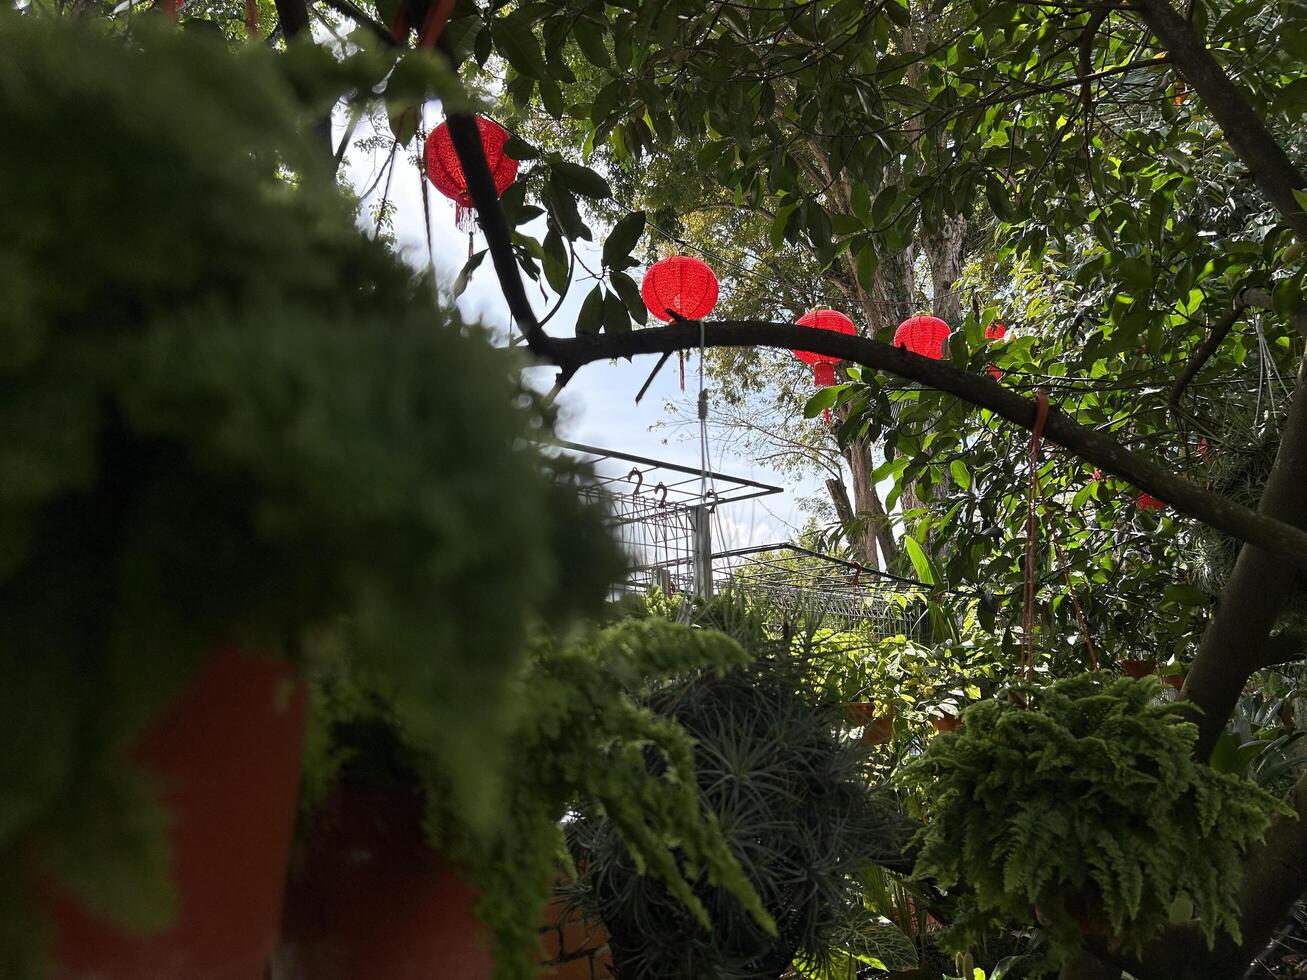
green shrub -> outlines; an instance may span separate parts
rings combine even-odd
[[[509,685],[521,663],[529,617],[597,606],[619,561],[597,517],[540,458],[531,441],[548,433],[538,409],[514,381],[517,363],[449,312],[434,310],[410,270],[355,229],[350,206],[296,135],[301,114],[285,72],[306,70],[294,59],[254,49],[234,55],[212,40],[153,33],[143,21],[128,47],[81,27],[0,13],[0,295],[0,740],[0,895],[22,893],[20,858],[37,839],[48,852],[99,855],[72,883],[87,901],[141,927],[167,919],[166,857],[152,795],[122,758],[134,737],[216,642],[233,641],[298,657],[320,628],[345,617],[357,639],[357,670],[388,695],[408,734],[443,769],[451,803],[473,827],[494,815],[502,739],[511,719]],[[29,934],[7,910],[1,954]],[[80,847],[88,839],[120,842],[111,848]]]
[[[959,893],[960,912],[951,937],[961,947],[977,941],[987,928],[1041,923],[1056,957],[1067,960],[1080,948],[1083,930],[1105,933],[1111,945],[1136,953],[1172,920],[1195,919],[1210,944],[1219,928],[1238,938],[1237,905],[1241,852],[1264,834],[1272,815],[1286,808],[1250,782],[1196,763],[1191,755],[1197,728],[1183,718],[1183,705],[1158,701],[1159,682],[1087,674],[1028,692],[1029,708],[994,699],[968,708],[958,732],[932,741],[923,756],[902,771],[902,784],[918,792],[925,821],[914,874]]]
[[[864,770],[861,749],[835,735],[838,709],[818,701],[805,681],[801,664],[786,659],[735,670],[721,677],[691,675],[656,689],[648,703],[659,713],[680,725],[694,740],[694,770],[700,805],[716,823],[775,927],[774,931],[687,860],[685,870],[702,915],[659,879],[642,874],[642,861],[625,844],[614,814],[592,810],[572,826],[572,851],[583,874],[581,885],[586,903],[608,926],[614,963],[620,976],[643,980],[681,980],[686,977],[747,978],[779,977],[800,954],[814,976],[851,941],[850,920],[867,919],[856,874],[876,859],[885,859],[896,847],[897,818],[875,795]]]

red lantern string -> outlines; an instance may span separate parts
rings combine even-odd
[[[822,308],[811,310],[798,319],[797,325],[817,329],[825,330],[844,335],[852,335],[856,333],[856,327],[846,315],[835,310]],[[813,367],[815,387],[820,388],[832,386],[836,383],[835,366],[842,358],[806,351],[791,351],[797,359]],[[829,409],[823,409],[823,416],[827,425],[831,425],[831,417]]]
[[[689,256],[677,255],[656,262],[645,274],[641,287],[641,296],[649,312],[657,319],[669,324],[674,318],[686,320],[701,320],[710,314],[715,306],[719,295],[719,284],[714,272],[705,262]],[[678,352],[680,390],[685,391],[684,352]]]
[[[1034,683],[1034,648],[1033,637],[1037,527],[1037,500],[1040,495],[1039,478],[1040,449],[1048,412],[1047,392],[1043,388],[1035,390],[1036,412],[1029,452],[1030,472],[1030,484],[1028,498],[1027,531],[1025,547],[1022,652],[1022,665],[1026,671],[1028,681]]]
[[[425,147],[425,173],[437,190],[456,204],[456,227],[470,233],[476,228],[476,212],[459,159],[450,135],[447,122],[443,122],[427,136]],[[519,163],[504,152],[504,146],[510,137],[508,131],[494,121],[478,116],[476,122],[481,139],[482,146],[498,197],[515,181]]]
[[[929,315],[918,315],[909,318],[901,323],[896,330],[893,340],[893,346],[904,348],[915,354],[937,360],[943,358],[943,344],[951,334],[951,330],[943,320]]]

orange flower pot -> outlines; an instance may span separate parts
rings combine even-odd
[[[315,817],[301,866],[292,872],[288,886],[282,936],[274,971],[275,980],[430,980],[437,977],[461,980],[490,980],[493,962],[488,934],[472,914],[477,892],[429,845],[423,831],[422,801],[408,789],[350,784],[339,788]]]
[[[170,839],[179,905],[174,922],[160,933],[144,936],[127,933],[95,915],[56,885],[42,885],[50,897],[54,931],[52,979],[60,980],[263,980],[276,941],[299,780],[307,691],[284,660],[221,647],[208,657],[179,697],[145,732],[131,757],[162,780],[173,822]]]
[[[1119,665],[1124,673],[1133,678],[1140,679],[1156,673],[1156,666],[1153,661],[1137,659],[1119,660]]]
[[[941,716],[932,718],[931,723],[937,732],[942,733],[946,733],[954,731],[960,724],[960,720],[959,716],[952,714],[946,714]]]

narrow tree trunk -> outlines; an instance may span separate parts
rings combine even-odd
[[[933,298],[933,313],[955,328],[960,324],[962,310],[961,297],[956,287],[961,276],[965,252],[965,240],[968,227],[967,217],[960,215],[948,217],[938,233],[922,235],[922,243],[931,271]]]
[[[884,566],[892,565],[897,559],[897,545],[893,538],[887,515],[877,493],[873,477],[871,446],[864,440],[856,440],[849,445],[846,457],[850,466],[856,515],[861,527],[860,533],[861,549],[872,560],[864,560],[864,565],[880,571],[883,563],[874,560],[878,544],[884,559]]]

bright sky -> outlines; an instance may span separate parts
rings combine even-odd
[[[571,441],[696,467],[700,464],[697,431],[681,428],[653,429],[658,422],[667,420],[666,403],[680,397],[675,358],[668,362],[638,406],[633,398],[657,360],[649,356],[629,362],[597,363],[581,369],[558,399],[561,417],[560,436]],[[709,445],[710,468],[723,473],[786,487],[786,493],[755,502],[746,502],[718,511],[725,541],[714,542],[716,550],[788,540],[805,519],[794,509],[797,496],[813,493],[819,483],[796,487],[767,467]],[[416,266],[426,265],[428,252],[423,225],[422,176],[406,155],[397,160],[388,198],[397,206],[393,230],[404,258]],[[455,228],[453,204],[432,188],[429,194],[434,263],[439,280],[448,289],[467,258],[467,236]],[[512,322],[488,258],[473,275],[458,305],[464,316],[492,326],[507,334]],[[360,193],[372,185],[385,162],[385,152],[367,153],[353,147],[345,160],[344,175]],[[588,288],[574,288],[546,328],[552,333],[568,336]],[[537,284],[527,281],[527,290],[537,312],[544,314],[557,299],[552,293],[544,298]],[[544,391],[553,386],[553,369],[535,369],[528,374],[532,384]],[[427,106],[427,125],[437,125],[441,117],[437,106]],[[697,389],[692,366],[687,364],[687,397]],[[582,255],[589,266],[599,268],[597,247]],[[365,213],[381,194],[380,186],[365,203]],[[526,229],[542,238],[543,221]],[[484,241],[478,233],[475,248],[484,248]],[[343,136],[338,120],[337,140]]]

